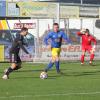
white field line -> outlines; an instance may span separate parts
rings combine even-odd
[[[11,96],[0,96],[0,99],[15,98],[24,98],[28,97],[26,98],[33,97],[43,97],[56,96],[62,96],[75,95],[93,95],[100,94],[100,92],[82,92],[78,93],[63,93],[59,94],[61,93],[55,94],[51,94],[37,95],[32,94],[34,95],[25,95]]]

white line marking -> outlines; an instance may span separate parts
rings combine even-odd
[[[0,99],[3,98],[1,99],[14,98],[19,98],[32,97],[42,97],[55,96],[61,96],[74,95],[93,95],[100,94],[100,92],[83,92],[79,93],[63,93],[59,94],[61,93],[55,94],[51,94],[37,95],[32,94],[34,95],[25,95],[11,96],[6,96],[0,97]]]

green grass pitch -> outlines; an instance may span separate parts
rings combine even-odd
[[[2,78],[1,77],[0,80],[0,100],[100,100],[100,62],[98,61],[94,61],[95,65],[93,66],[91,66],[87,63],[83,66],[80,65],[80,62],[74,62],[72,63],[68,62],[64,63],[62,62],[60,67],[63,74],[57,74],[54,65],[53,69],[48,72],[48,79],[43,80],[39,78],[42,68],[43,70],[46,66],[46,64],[39,64],[27,63],[23,63],[23,68],[10,74],[10,79],[6,80],[2,80]],[[7,66],[11,66],[10,65],[9,63],[0,63],[0,77],[3,75],[3,71]]]

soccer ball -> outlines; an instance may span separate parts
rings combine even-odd
[[[43,79],[47,79],[48,75],[46,72],[41,72],[40,74],[40,78]]]
[[[80,32],[83,34],[85,34],[86,30],[86,29],[83,28],[83,30],[82,28]]]

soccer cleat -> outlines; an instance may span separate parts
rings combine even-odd
[[[81,65],[84,65],[84,63],[81,63]]]
[[[93,65],[91,60],[89,63],[91,65]]]
[[[62,72],[59,70],[56,72],[59,74]]]
[[[44,72],[47,72],[49,70],[45,69]]]
[[[9,79],[8,75],[3,75],[2,79],[6,80]]]
[[[59,70],[58,72],[57,70],[57,74],[65,74]]]

